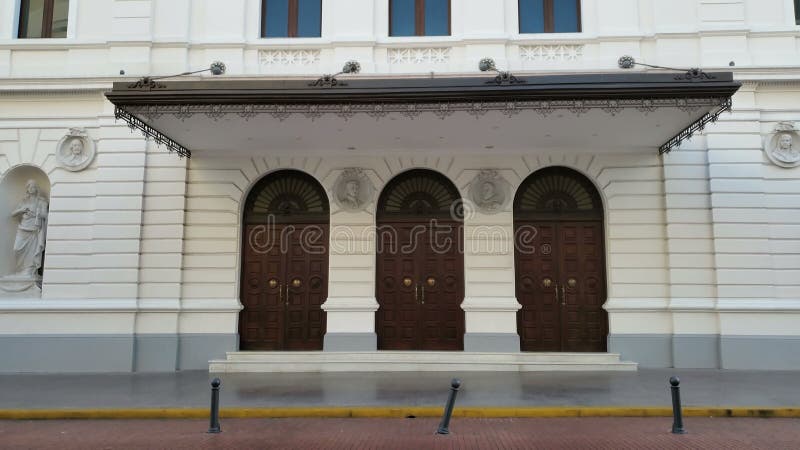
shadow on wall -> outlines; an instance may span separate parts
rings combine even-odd
[[[19,219],[11,216],[12,211],[26,197],[26,184],[28,180],[34,180],[40,188],[40,195],[49,201],[51,184],[46,174],[39,168],[27,165],[22,165],[9,170],[2,178],[0,182],[0,277],[12,274],[15,270],[15,258],[13,252],[13,247],[17,229],[19,224]]]

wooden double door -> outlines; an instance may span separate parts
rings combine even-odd
[[[464,313],[460,305],[464,298],[463,253],[460,245],[463,228],[461,222],[403,222],[381,223],[378,234],[376,292],[379,305],[376,320],[379,350],[463,350]]]
[[[328,223],[322,224],[294,224],[290,225],[272,224],[265,226],[246,226],[243,250],[242,291],[241,299],[243,306],[239,321],[240,345],[241,350],[321,350],[325,331],[325,315],[321,307],[327,296],[328,256]]]
[[[518,328],[522,351],[603,352],[607,349],[606,339],[608,332],[607,314],[602,307],[606,297],[603,226],[601,221],[517,221],[516,278],[517,297],[523,308],[518,313]]]

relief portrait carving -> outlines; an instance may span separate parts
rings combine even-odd
[[[374,186],[363,170],[358,168],[351,168],[343,171],[333,187],[333,197],[337,204],[344,210],[353,212],[363,210],[366,206],[372,202],[374,191]]]
[[[481,170],[474,180],[471,182],[469,192],[471,200],[480,211],[490,214],[502,211],[509,196],[510,184],[494,170]]]
[[[800,138],[798,131],[792,123],[782,122],[777,125],[772,135],[767,139],[765,147],[765,152],[768,158],[775,164],[781,167],[790,168],[800,165]]]
[[[60,140],[56,149],[56,158],[60,166],[65,169],[71,171],[81,171],[90,165],[94,158],[95,154],[94,142],[89,137],[85,130],[76,128],[72,128],[69,133]]]

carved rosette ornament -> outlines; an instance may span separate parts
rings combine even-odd
[[[79,128],[71,128],[68,134],[59,141],[56,148],[56,158],[59,166],[67,170],[75,172],[83,170],[91,164],[94,159],[96,151],[94,143],[89,137],[85,129]]]
[[[800,135],[797,128],[793,123],[785,122],[781,122],[775,127],[774,132],[767,137],[764,150],[769,160],[779,167],[790,168],[796,167],[800,165]]]
[[[472,202],[479,211],[488,214],[493,214],[503,211],[510,196],[511,185],[495,170],[481,170],[469,185],[469,195]]]
[[[348,168],[343,171],[335,183],[333,189],[333,198],[337,205],[343,210],[350,212],[355,212],[364,210],[373,200],[375,189],[373,184],[363,169],[359,168]]]

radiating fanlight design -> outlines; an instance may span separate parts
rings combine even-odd
[[[556,214],[567,213],[578,213],[602,216],[602,205],[599,195],[594,187],[584,176],[573,170],[561,167],[552,167],[538,171],[526,179],[520,187],[515,202],[515,211],[522,213]]]
[[[248,223],[257,222],[262,222],[271,215],[275,221],[301,220],[310,220],[328,222],[329,212],[329,204],[325,193],[322,187],[315,179],[308,175],[298,171],[287,170],[274,173],[261,180],[253,189],[248,199],[245,219]]]
[[[391,180],[382,193],[378,209],[379,214],[391,216],[405,216],[414,217],[425,216],[460,219],[462,211],[460,194],[450,181],[436,172],[418,169],[407,172]]]

